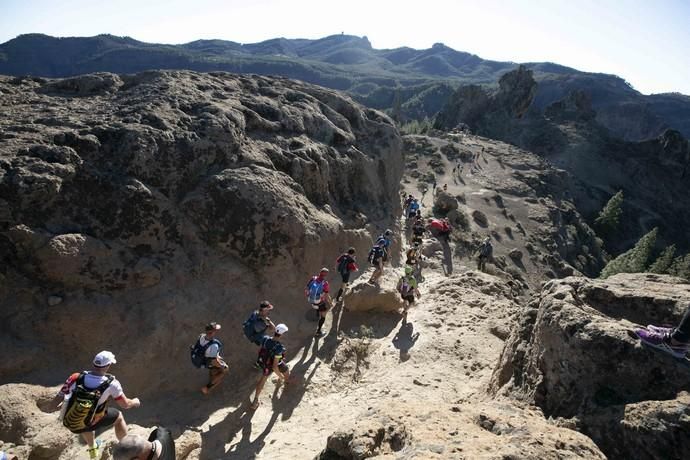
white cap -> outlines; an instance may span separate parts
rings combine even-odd
[[[281,323],[276,326],[275,331],[276,334],[281,335],[287,332],[288,331],[288,327],[285,324]]]
[[[117,362],[113,353],[109,351],[101,351],[94,357],[93,361],[93,365],[100,368],[108,366]]]

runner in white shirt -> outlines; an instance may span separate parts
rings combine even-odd
[[[70,412],[69,400],[73,397],[77,385],[81,382],[82,386],[88,390],[94,390],[104,385],[98,401],[93,419],[89,425],[82,429],[69,429],[75,433],[80,433],[86,442],[89,454],[92,459],[99,458],[99,446],[96,442],[94,433],[96,429],[108,427],[114,425],[116,437],[121,440],[127,433],[127,426],[121,412],[113,407],[108,407],[108,403],[112,398],[118,406],[124,409],[140,407],[140,402],[138,398],[129,399],[124,393],[120,382],[108,373],[111,365],[117,363],[114,354],[109,351],[102,351],[94,357],[92,370],[79,373],[73,373],[66,381],[53,401],[53,407],[57,409],[62,404],[63,412]]]

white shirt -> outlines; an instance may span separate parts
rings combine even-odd
[[[118,399],[123,397],[124,393],[120,383],[115,377],[108,387],[99,398],[98,406],[100,406],[106,402],[109,398]],[[84,385],[89,389],[95,389],[108,379],[106,376],[102,376],[89,373],[85,376]],[[62,387],[61,392],[66,399],[70,398],[75,388],[79,373],[75,373],[70,376]]]
[[[205,358],[214,358],[218,357],[219,351],[219,347],[217,343],[213,343],[206,349],[205,354]],[[206,334],[202,334],[199,340],[201,347],[205,346],[210,340],[206,338]]]

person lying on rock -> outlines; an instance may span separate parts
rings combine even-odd
[[[407,318],[407,313],[411,305],[415,303],[415,298],[419,298],[420,296],[418,289],[417,281],[413,275],[414,270],[413,267],[409,265],[405,267],[405,274],[398,280],[397,289],[400,294],[403,301],[403,321],[406,322]]]
[[[138,398],[129,399],[125,394],[119,381],[112,375],[108,373],[112,365],[116,363],[115,355],[109,351],[102,351],[94,357],[92,370],[79,373],[73,373],[66,381],[59,392],[52,401],[52,407],[56,409],[61,406],[61,416],[63,424],[73,433],[80,433],[87,445],[88,453],[91,459],[100,458],[99,449],[101,442],[95,439],[95,431],[114,425],[116,438],[121,441],[127,434],[127,426],[121,411],[107,405],[112,398],[121,409],[139,408],[141,404]]]
[[[336,296],[336,301],[339,302],[348,286],[350,278],[352,272],[358,271],[355,254],[356,251],[354,247],[350,247],[347,252],[340,255],[336,260],[336,268],[342,279],[342,284]]]
[[[290,376],[290,371],[285,359],[286,348],[280,341],[282,337],[289,329],[286,325],[281,323],[276,326],[273,338],[267,337],[263,339],[261,347],[262,375],[256,385],[254,401],[252,402],[251,409],[254,410],[258,408],[260,404],[259,397],[270,374],[274,372],[282,381],[287,386]]]
[[[221,330],[221,325],[215,322],[211,322],[205,328],[205,333],[199,337],[198,342],[201,347],[205,347],[204,355],[205,359],[205,365],[209,370],[209,381],[205,386],[201,388],[201,392],[207,396],[210,390],[220,383],[230,369],[221,355],[222,349],[222,343],[216,337],[217,331]]]
[[[649,325],[643,329],[637,329],[635,332],[643,344],[647,345],[665,352],[679,359],[685,358],[690,349],[690,306],[689,304],[677,328]]]
[[[170,432],[167,428],[158,427],[152,432],[147,440],[143,436],[135,435],[127,435],[117,444],[113,447],[113,460],[175,460],[176,458],[174,443]]]
[[[324,335],[322,328],[325,321],[326,315],[332,306],[332,301],[329,292],[329,283],[326,278],[329,273],[329,269],[325,267],[320,270],[319,274],[312,277],[305,287],[305,295],[308,301],[319,314],[319,318],[315,337],[319,338]]]

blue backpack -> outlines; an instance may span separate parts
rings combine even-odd
[[[206,367],[206,360],[205,353],[208,348],[213,344],[217,344],[219,349],[219,356],[221,353],[222,347],[222,343],[217,339],[212,339],[203,346],[202,347],[200,343],[200,339],[198,339],[195,345],[190,346],[190,354],[192,363],[195,367],[199,368]]]
[[[409,209],[409,211],[412,212],[416,212],[417,209],[419,209],[419,203],[414,201],[410,204]]]
[[[260,339],[267,327],[268,326],[264,327],[262,331],[257,331],[255,327],[256,323],[260,320],[260,316],[258,312],[254,311],[246,321],[242,323],[244,335],[248,338],[247,339],[253,343]]]
[[[317,277],[313,277],[310,281],[307,286],[308,293],[307,296],[308,302],[314,305],[320,303],[323,291],[324,285],[323,287],[323,282],[318,282]]]

